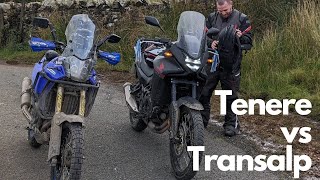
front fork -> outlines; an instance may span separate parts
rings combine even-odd
[[[169,108],[171,122],[170,120],[169,137],[172,140],[174,140],[175,135],[178,131],[178,125],[180,117],[180,108],[182,105],[195,110],[203,110],[203,106],[202,105],[197,99],[197,85],[198,87],[200,83],[192,81],[182,80],[171,79],[172,88],[171,89],[171,95],[172,101]],[[191,91],[192,89],[191,95],[190,97],[186,96],[187,97],[181,97],[177,100],[177,85],[179,84],[187,84],[192,86]]]
[[[64,88],[60,85],[59,84],[57,92],[56,103],[55,114],[57,114],[61,112],[63,99]],[[85,100],[86,92],[85,90],[81,90],[80,93],[80,97],[79,114],[80,116],[84,116],[85,112]]]
[[[52,160],[51,161],[51,166],[56,166],[57,162],[57,156],[60,155],[60,148],[62,132],[62,128],[61,124],[66,121],[68,121],[68,119],[61,119],[59,115],[61,114],[62,110],[63,96],[64,92],[64,88],[62,85],[58,85],[56,100],[55,112],[55,116],[54,117],[51,121],[51,126],[50,139],[49,146],[48,161]],[[79,114],[77,115],[81,117],[79,121],[74,121],[77,122],[83,122],[82,118],[84,117],[85,113],[85,106],[86,102],[85,98],[86,94],[86,91],[82,89],[80,93]]]

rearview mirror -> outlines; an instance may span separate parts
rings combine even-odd
[[[145,22],[150,25],[160,27],[160,24],[158,20],[154,17],[150,16],[146,16],[145,18]]]
[[[218,35],[220,32],[220,30],[216,28],[210,28],[207,32],[207,36],[211,38]]]
[[[33,26],[43,28],[48,28],[49,24],[49,20],[47,18],[35,17],[33,20]]]
[[[113,34],[111,35],[110,36],[108,39],[108,42],[111,43],[118,43],[121,39],[121,37],[115,34]]]
[[[108,41],[110,43],[118,43],[121,39],[121,37],[115,34],[110,34],[112,35],[109,35],[105,37],[97,43],[97,46],[98,48],[106,42],[104,41]]]

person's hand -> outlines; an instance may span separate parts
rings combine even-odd
[[[218,49],[217,48],[217,46],[219,42],[216,40],[214,40],[211,45],[211,48],[214,50]]]
[[[239,38],[243,35],[242,34],[241,30],[237,29],[236,28],[236,33]]]

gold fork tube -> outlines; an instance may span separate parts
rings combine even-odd
[[[86,101],[85,96],[86,98],[86,92],[85,90],[81,90],[80,95],[80,101],[79,110],[79,114],[80,116],[84,116],[85,114],[85,107]]]
[[[62,108],[63,97],[64,89],[62,86],[58,86],[57,94],[56,99],[56,103],[55,112],[56,114],[61,112]]]

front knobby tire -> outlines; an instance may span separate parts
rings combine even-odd
[[[130,109],[129,115],[131,126],[135,131],[140,132],[147,128],[147,124],[140,118],[136,117],[136,112],[134,112],[134,111]]]
[[[51,180],[79,180],[81,177],[82,167],[83,161],[84,139],[84,135],[81,123],[67,123],[63,125],[62,138],[60,150],[60,154],[58,157],[58,162],[56,166],[51,168]]]
[[[200,111],[193,110],[183,106],[180,110],[180,116],[179,120],[176,125],[176,132],[174,132],[174,138],[170,140],[170,155],[171,165],[174,171],[175,177],[180,180],[187,180],[191,179],[195,176],[197,172],[193,170],[193,156],[192,152],[187,152],[187,146],[204,146],[204,126],[200,112]],[[199,156],[199,160],[201,163],[203,152],[200,152]]]

